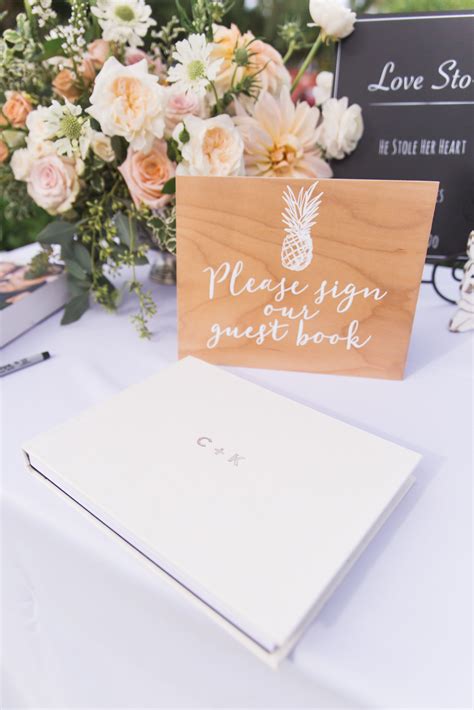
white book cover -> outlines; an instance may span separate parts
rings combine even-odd
[[[283,397],[190,356],[24,445],[29,465],[120,536],[177,583],[187,590],[236,636],[267,659],[284,657],[413,481],[412,472],[420,458],[418,454]]]

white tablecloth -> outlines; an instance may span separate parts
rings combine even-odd
[[[235,370],[245,377],[358,426],[421,452],[424,458],[417,471],[417,483],[331,599],[289,659],[274,673],[143,567],[123,547],[24,469],[20,443],[176,360],[176,305],[174,287],[153,287],[160,307],[152,342],[139,341],[127,319],[135,306],[125,299],[119,315],[109,315],[96,306],[72,326],[60,327],[58,313],[3,349],[3,363],[47,349],[52,359],[7,377],[2,382],[2,519],[3,523],[2,596],[2,706],[39,708],[184,707],[410,707],[470,707],[471,682],[471,533],[472,341],[470,335],[449,334],[446,325],[453,308],[440,300],[428,286],[422,286],[405,381],[399,382],[258,370]]]

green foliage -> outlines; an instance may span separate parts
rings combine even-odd
[[[47,274],[50,268],[50,258],[52,254],[52,248],[47,245],[31,259],[28,270],[25,275],[25,278],[29,279],[33,279],[41,277]]]
[[[179,38],[183,31],[178,18],[174,14],[167,22],[163,21],[160,30],[152,32],[155,45],[164,61],[169,63],[176,42]]]
[[[213,36],[213,31],[212,27],[214,23],[220,23],[230,10],[234,4],[234,0],[194,0],[187,7],[179,0],[175,0],[176,8],[179,20],[184,30],[189,33],[205,34],[211,41]]]

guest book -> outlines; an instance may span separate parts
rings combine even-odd
[[[29,442],[23,447],[29,468],[84,510],[129,549],[256,654],[274,667],[289,652],[331,593],[413,482],[412,473],[420,455],[283,397],[190,356]]]

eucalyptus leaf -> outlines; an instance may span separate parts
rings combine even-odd
[[[70,259],[65,260],[66,267],[69,273],[75,278],[81,280],[85,280],[87,273],[77,262]]]
[[[141,255],[143,256],[136,256],[134,257],[134,261],[136,265],[146,265],[150,263],[148,259],[145,255]]]
[[[117,235],[121,243],[126,245],[130,249],[137,244],[137,235],[136,220],[132,218],[130,219],[120,212],[114,216],[114,222],[117,229]]]
[[[175,194],[176,190],[176,178],[173,177],[166,182],[165,183],[160,191],[164,194]]]
[[[119,136],[113,136],[111,139],[111,144],[115,154],[117,162],[121,164],[125,161],[127,154],[127,142],[123,137]]]
[[[68,303],[65,308],[63,316],[61,320],[61,325],[66,325],[78,320],[89,307],[89,292],[85,292],[72,298]]]
[[[71,297],[75,297],[83,294],[89,291],[91,285],[89,281],[77,279],[68,274],[68,286]]]
[[[48,40],[44,43],[44,48],[39,60],[43,61],[56,56],[64,56],[64,51],[62,47],[63,40],[60,38],[56,38]]]
[[[55,220],[47,225],[38,235],[37,240],[42,243],[49,244],[58,244],[62,246],[72,244],[73,238],[77,230],[77,224],[72,223],[61,220]]]
[[[60,250],[61,258],[63,262],[66,262],[66,260],[75,258],[74,257],[74,251],[73,253],[74,242],[73,241],[69,242],[65,242],[65,243],[61,245]]]
[[[87,273],[91,273],[92,269],[91,256],[87,248],[82,244],[76,241],[73,245],[73,258]]]

